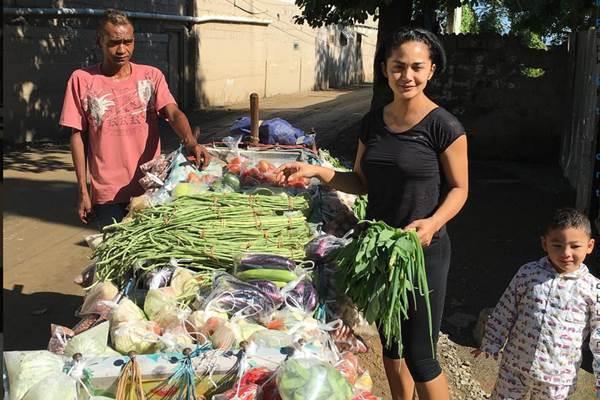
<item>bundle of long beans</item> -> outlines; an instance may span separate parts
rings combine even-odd
[[[336,256],[343,287],[346,293],[370,323],[377,322],[382,329],[388,345],[393,341],[398,342],[402,352],[402,341],[401,320],[409,318],[408,312],[410,300],[416,305],[416,296],[424,296],[426,309],[418,312],[426,312],[428,316],[430,339],[432,327],[429,293],[422,248],[418,237],[414,231],[405,231],[393,228],[381,221],[363,221],[359,227],[364,229],[346,246],[339,250]],[[433,340],[430,341],[433,349]]]
[[[106,227],[103,243],[94,251],[93,256],[97,258],[97,274],[99,279],[122,282],[131,271],[137,268],[148,271],[166,264],[172,258],[182,260],[186,267],[202,271],[231,268],[235,254],[247,252],[276,254],[300,261],[304,255],[304,246],[310,239],[310,232],[304,215],[310,206],[304,197],[255,195],[232,193],[224,194],[210,193],[201,196],[181,197],[170,203],[149,208],[136,213],[133,219]]]

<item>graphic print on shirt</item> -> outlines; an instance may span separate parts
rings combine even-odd
[[[83,107],[84,111],[88,112],[90,116],[96,124],[96,126],[100,127],[104,116],[110,106],[114,106],[116,104],[112,101],[105,98],[111,95],[108,93],[104,95],[97,97],[91,94],[86,97],[83,102]]]
[[[126,128],[127,126],[138,125],[146,123],[147,118],[157,118],[155,110],[155,85],[149,76],[145,79],[137,81],[134,89],[130,86],[122,89],[112,89],[107,93],[99,93],[90,88],[82,102],[89,124],[99,129],[103,126],[109,126],[112,128]],[[127,129],[118,129],[116,130],[111,130],[111,134],[118,135],[126,135],[131,132]]]

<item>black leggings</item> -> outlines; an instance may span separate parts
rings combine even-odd
[[[435,354],[432,354],[426,305],[423,297],[417,294],[416,299],[417,306],[415,311],[412,295],[410,297],[408,319],[401,322],[403,354],[400,354],[398,343],[392,343],[390,347],[385,346],[386,341],[380,328],[379,332],[383,347],[383,355],[388,358],[393,359],[403,358],[415,382],[427,382],[439,376],[442,371]],[[425,265],[428,284],[432,318],[432,336],[435,348],[438,339],[444,305],[451,250],[449,236],[445,233],[439,240],[424,248]]]

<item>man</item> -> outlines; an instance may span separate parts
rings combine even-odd
[[[169,90],[163,74],[156,68],[130,62],[134,47],[134,33],[133,26],[125,14],[115,10],[107,10],[99,23],[96,40],[103,53],[103,60],[100,64],[74,71],[68,82],[60,124],[72,129],[71,140],[72,156],[77,178],[79,193],[78,210],[79,218],[86,224],[94,220],[100,230],[114,219],[120,221],[126,214],[126,209],[131,197],[142,194],[143,190],[138,181],[142,176],[139,166],[161,154],[158,127],[158,116],[167,119],[171,127],[182,140],[188,152],[195,157],[199,168],[209,163],[209,156],[204,147],[198,145],[185,115],[178,107]],[[91,196],[88,191],[86,157],[90,172]]]

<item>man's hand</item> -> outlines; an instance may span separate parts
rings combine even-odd
[[[194,157],[194,162],[199,169],[203,169],[207,167],[210,163],[211,157],[206,148],[199,144],[193,144],[186,147],[188,154]]]
[[[93,214],[91,200],[89,194],[86,192],[80,193],[78,203],[78,215],[80,219],[83,223],[87,224],[91,221]]]

